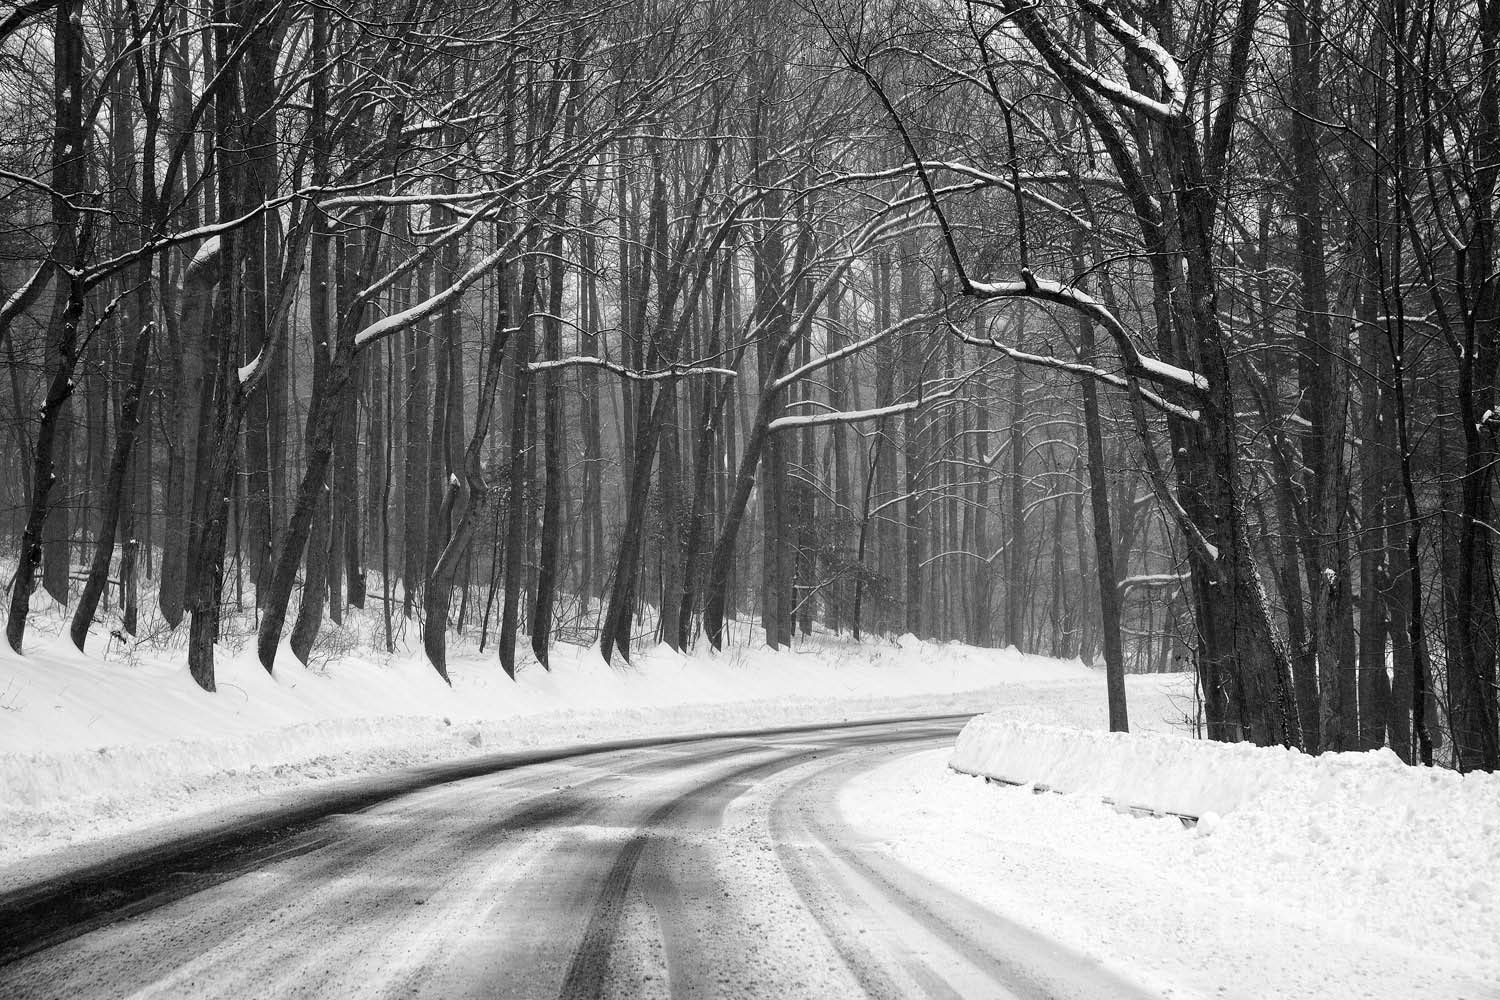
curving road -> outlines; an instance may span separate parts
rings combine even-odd
[[[950,743],[964,719],[932,719],[608,747],[547,758],[498,758],[240,825],[96,866],[83,874],[0,895],[0,997],[329,998],[572,998],[1133,997],[1137,991],[1099,967],[914,875],[842,822],[834,805],[841,782],[894,756]]]

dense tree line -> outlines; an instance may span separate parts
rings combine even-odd
[[[473,630],[511,675],[559,641],[594,643],[612,661],[649,638],[680,648],[745,640],[751,622],[772,647],[814,630],[961,640],[1106,662],[1112,726],[1125,728],[1124,671],[1193,668],[1206,735],[1327,750],[1391,747],[1406,760],[1491,769],[1499,764],[1493,509],[1500,319],[1494,224],[1500,154],[1500,8],[1488,0],[1180,3],[863,0],[397,0],[25,0],[0,18],[0,425],[0,526],[12,540],[7,639],[18,651],[38,602],[67,606],[73,641],[183,629],[194,679],[213,690],[215,642],[249,628],[268,671],[285,649],[306,662],[356,608],[388,649],[410,630],[445,678],[449,635]]]

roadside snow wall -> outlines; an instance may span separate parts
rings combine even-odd
[[[1500,775],[1461,775],[1447,770],[1406,766],[1391,750],[1311,756],[1284,748],[1210,742],[1154,733],[1112,733],[1008,721],[991,714],[972,719],[960,733],[950,764],[954,770],[1013,783],[1102,797],[1120,805],[1205,818],[1259,806],[1276,813],[1292,809],[1331,819],[1364,816],[1369,821],[1409,826],[1416,817],[1449,817],[1447,821],[1500,835]]]

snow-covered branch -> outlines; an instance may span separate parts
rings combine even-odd
[[[178,245],[200,239],[212,239],[246,225],[257,217],[276,210],[293,201],[305,196],[306,191],[299,191],[268,200],[244,214],[150,240],[123,254],[98,262],[86,270],[81,277],[86,287],[92,287],[131,263]]]
[[[582,161],[566,175],[554,182],[548,195],[537,199],[530,217],[514,227],[511,236],[495,250],[471,267],[448,287],[405,309],[388,315],[370,324],[355,335],[354,344],[356,349],[383,338],[440,311],[465,293],[470,286],[513,254],[520,241],[547,209],[552,195],[574,182],[582,167]],[[451,228],[445,239],[465,229],[465,222]],[[381,283],[377,282],[359,294],[362,298],[370,295]]]
[[[1158,588],[1173,588],[1183,586],[1189,581],[1184,575],[1173,573],[1162,574],[1142,574],[1131,576],[1121,580],[1117,583],[1117,591],[1122,597],[1135,589]]]
[[[255,375],[262,363],[264,352],[264,347],[249,362],[237,369],[237,379],[240,386],[245,386]]]
[[[1159,383],[1172,384],[1182,388],[1188,388],[1205,393],[1208,389],[1207,379],[1202,375],[1146,355],[1137,355],[1136,361],[1141,367],[1143,376]]]
[[[1132,417],[1140,444],[1147,480],[1159,506],[1172,518],[1200,559],[1213,575],[1222,581],[1225,575],[1217,547],[1209,541],[1197,523],[1188,513],[1170,486],[1154,447],[1144,408],[1145,396],[1136,377],[1130,374],[1130,405]]]
[[[1177,62],[1164,48],[1127,23],[1114,8],[1110,0],[1078,0],[1080,7],[1133,54],[1147,62],[1161,79],[1165,100],[1150,96],[1106,74],[1096,67],[1042,17],[1038,15],[1036,6],[1028,0],[1004,0],[1003,7],[1053,65],[1054,70],[1064,72],[1079,83],[1116,103],[1136,110],[1160,121],[1179,121],[1186,113],[1186,88]]]
[[[779,391],[804,378],[808,375],[841,359],[860,352],[894,335],[935,320],[939,313],[924,313],[904,319],[867,337],[816,358],[778,378],[768,387],[768,391]]]
[[[74,199],[84,197],[80,194],[71,196],[59,191],[52,186],[32,176],[16,172],[0,167],[0,179],[13,181],[19,186],[32,188],[56,200],[62,201],[74,211],[107,214],[108,210],[95,206],[80,203]]]
[[[1207,380],[1202,375],[1142,354],[1124,324],[1104,305],[1083,291],[1056,281],[1036,278],[1030,271],[1023,269],[1019,280],[1003,282],[968,282],[969,294],[981,299],[1027,298],[1059,304],[1084,314],[1110,335],[1121,355],[1126,373],[1164,387],[1195,396],[1203,396],[1210,389]]]
[[[29,278],[15,289],[0,308],[0,342],[3,342],[5,336],[15,318],[28,309],[50,282],[55,266],[50,254],[38,266]]]
[[[405,309],[387,315],[371,323],[358,332],[354,339],[354,347],[360,348],[379,340],[442,310],[452,301],[460,297],[475,282],[502,262],[513,250],[512,241],[507,241],[504,245],[484,257],[449,286],[424,300]]]
[[[1008,192],[1017,193],[1017,187],[1012,180],[969,165],[953,161],[923,161],[919,163],[913,161],[888,169],[840,175],[837,179],[840,183],[892,179],[910,175],[921,167],[931,171],[945,171],[971,178],[980,187],[997,187]],[[1029,177],[1023,175],[1019,193],[1029,201],[1065,217],[1086,231],[1091,232],[1095,229],[1091,222],[1064,205],[1039,193],[1025,184]],[[1061,183],[1060,179],[1050,176],[1044,180],[1039,179],[1037,183]],[[939,188],[938,193],[950,192],[953,188]],[[959,190],[972,190],[972,184]]]
[[[856,411],[842,411],[781,417],[770,422],[769,429],[774,432],[789,429],[828,425],[853,423],[885,417],[915,410],[927,404],[953,397],[962,387],[962,383],[955,383],[949,388],[900,403]]]
[[[356,208],[443,205],[452,206],[506,196],[521,185],[517,184],[503,189],[488,188],[448,193],[433,191],[410,194],[384,194],[378,193],[342,195],[322,200],[317,203],[319,209],[329,212],[340,209]]]
[[[595,367],[604,369],[630,381],[647,382],[697,376],[714,375],[737,377],[738,373],[735,369],[709,366],[671,364],[666,370],[650,371],[639,371],[598,357],[588,356],[576,356],[560,359],[528,363],[527,370],[532,373],[551,371],[573,367]]]
[[[1119,15],[1111,0],[1079,0],[1079,5],[1113,36],[1134,54],[1152,66],[1160,77],[1166,96],[1164,104],[1153,102],[1164,108],[1165,115],[1178,119],[1186,113],[1187,93],[1183,77],[1176,59],[1158,43],[1141,32]]]

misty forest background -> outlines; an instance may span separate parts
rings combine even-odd
[[[7,641],[18,651],[41,609],[65,604],[74,643],[99,649],[117,635],[185,647],[194,679],[214,690],[214,642],[253,643],[268,670],[286,641],[298,658],[418,637],[439,674],[455,631],[494,651],[506,671],[547,660],[550,642],[594,643],[615,663],[645,642],[789,645],[798,631],[950,639],[1107,663],[1112,726],[1126,727],[1123,671],[1194,669],[1204,735],[1323,751],[1389,746],[1405,760],[1489,769],[1499,765],[1494,501],[1500,328],[1496,218],[1500,141],[1500,0],[1057,0],[321,0],[21,0],[0,10],[0,517],[6,548]]]

